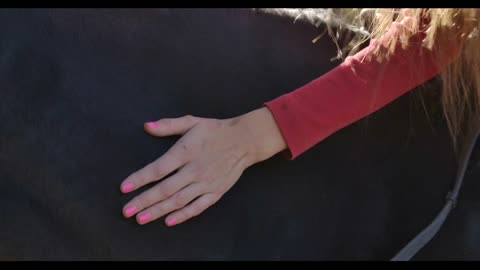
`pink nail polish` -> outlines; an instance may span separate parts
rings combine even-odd
[[[134,187],[133,183],[129,182],[126,182],[122,184],[121,188],[122,192],[126,193],[132,191]]]
[[[168,217],[166,220],[166,222],[168,226],[172,226],[176,224],[176,219],[173,217]]]
[[[124,212],[126,217],[131,217],[134,213],[135,215],[136,209],[136,207],[134,206],[127,206],[129,207],[125,208]]]
[[[142,213],[138,216],[138,220],[140,224],[143,224],[147,222],[151,219],[151,214],[147,212],[146,213]]]
[[[156,122],[147,122],[146,125],[151,128],[156,128],[158,125],[158,123]]]

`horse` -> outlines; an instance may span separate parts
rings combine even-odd
[[[441,111],[438,80],[432,80],[414,89],[378,111],[335,133],[291,162],[280,154],[247,169],[236,184],[215,204],[200,215],[178,226],[168,227],[158,220],[142,226],[122,216],[122,206],[145,188],[127,195],[119,192],[119,184],[130,174],[160,156],[174,144],[178,137],[155,138],[146,134],[141,126],[148,120],[187,115],[216,118],[234,117],[260,107],[267,101],[294,90],[334,68],[340,62],[330,60],[338,51],[326,34],[313,43],[321,29],[304,21],[248,9],[2,9],[0,14],[0,260],[83,260],[234,261],[257,260],[274,261],[295,260],[388,260],[433,219],[444,203],[459,164]],[[480,202],[478,198],[480,169],[473,167],[467,173],[458,204],[438,234],[412,259],[417,260],[480,260]]]

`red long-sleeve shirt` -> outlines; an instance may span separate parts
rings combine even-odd
[[[373,57],[369,61],[365,57],[372,53],[372,44],[353,56],[348,58],[341,64],[329,72],[292,92],[265,103],[266,107],[271,111],[287,145],[289,152],[289,158],[293,159],[316,144],[340,129],[376,111],[417,86],[434,77],[457,56],[460,48],[458,40],[441,45],[447,56],[436,60],[431,50],[422,47],[421,42],[426,34],[421,31],[410,38],[408,47],[403,50],[398,42],[397,47],[390,59],[379,62]],[[377,42],[381,42],[392,36],[393,29]]]

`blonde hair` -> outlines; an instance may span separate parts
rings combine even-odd
[[[341,58],[355,54],[363,43],[368,40],[372,41],[380,38],[391,29],[394,24],[400,24],[407,26],[401,31],[397,31],[394,37],[381,43],[373,44],[373,54],[379,62],[392,56],[399,42],[404,49],[409,45],[409,38],[421,31],[425,32],[425,37],[422,41],[422,46],[432,51],[435,59],[441,59],[445,54],[445,42],[458,42],[460,49],[458,57],[450,64],[440,72],[439,77],[442,83],[441,97],[444,115],[455,146],[460,137],[466,133],[470,121],[478,116],[480,105],[480,64],[479,9],[423,9],[331,9],[330,12],[346,22],[345,30],[357,29],[356,33],[347,45],[343,48],[338,47],[338,40],[340,39],[339,28],[327,24],[327,30],[337,44]],[[405,24],[407,18],[409,23]]]

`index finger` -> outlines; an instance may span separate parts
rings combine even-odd
[[[123,193],[127,193],[135,190],[147,184],[161,179],[169,174],[187,163],[188,159],[184,152],[178,150],[178,143],[171,148],[162,156],[153,162],[147,165],[143,168],[133,173],[124,180],[121,185],[120,188]]]

